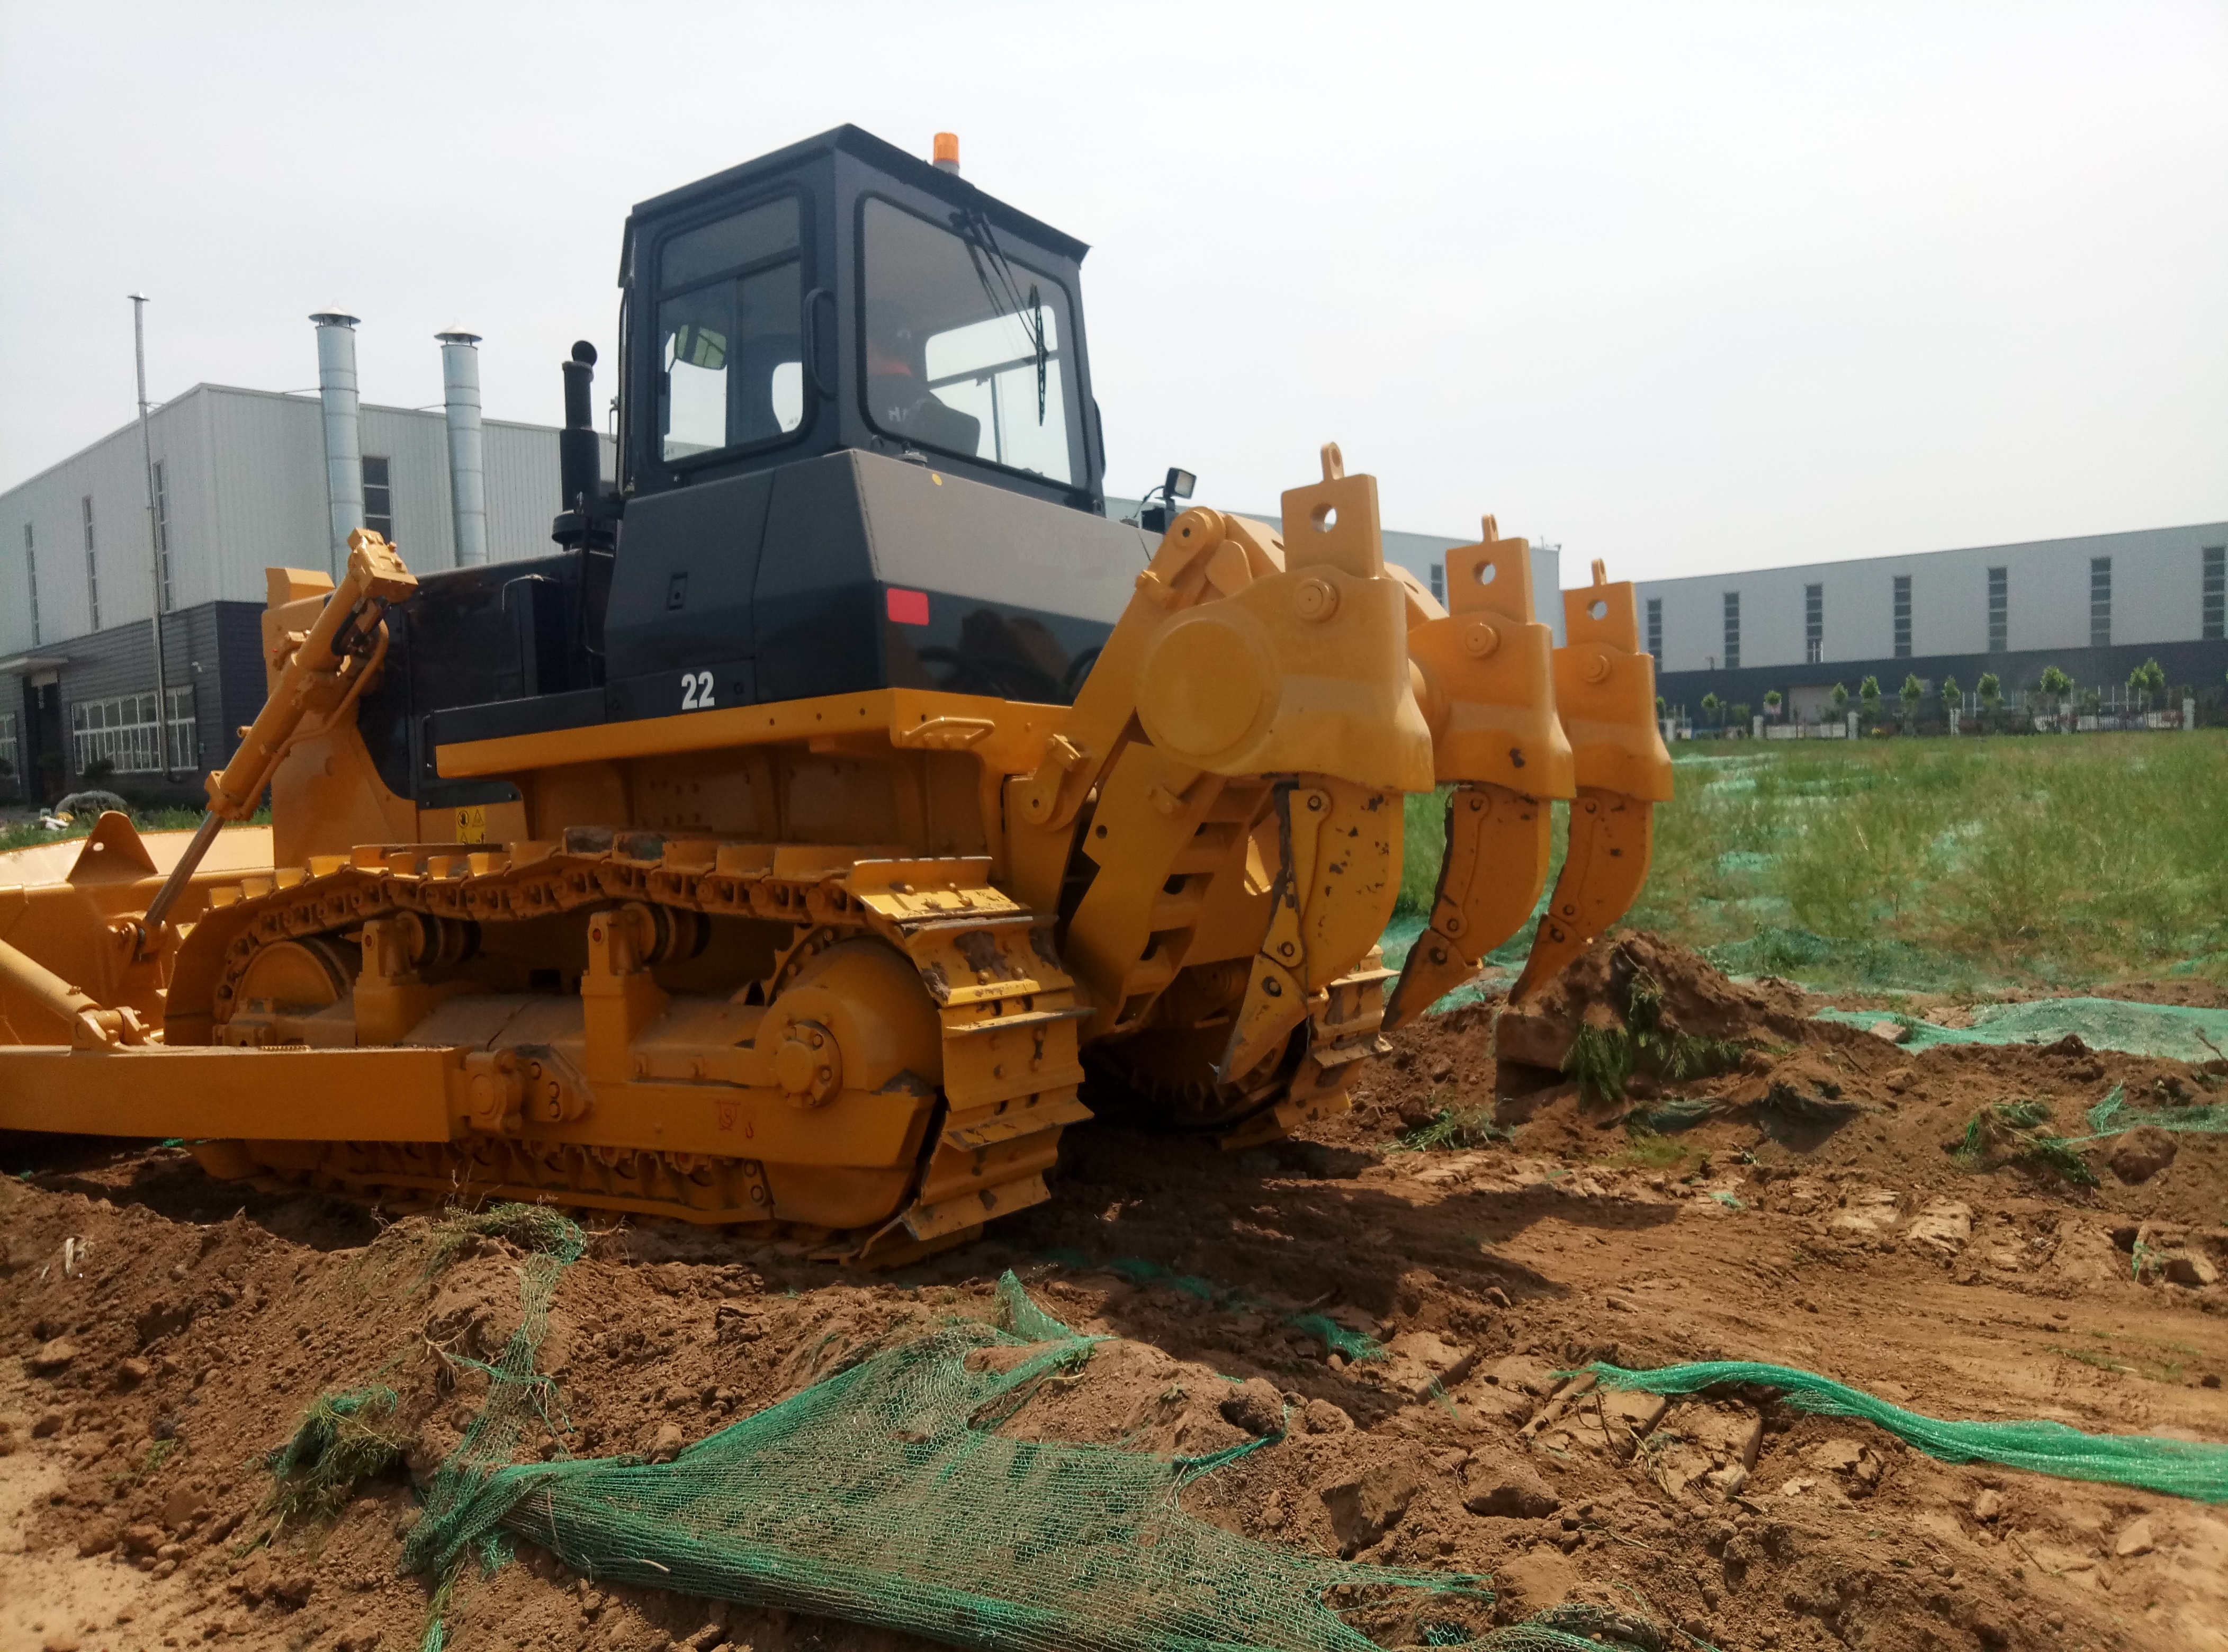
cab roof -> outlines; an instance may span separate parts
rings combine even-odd
[[[1089,245],[978,189],[958,174],[945,171],[857,126],[847,124],[636,204],[629,221],[663,214],[700,200],[727,193],[758,178],[793,170],[800,162],[841,151],[911,186],[946,200],[956,208],[981,213],[994,225],[1050,252],[1080,263],[1089,251]]]

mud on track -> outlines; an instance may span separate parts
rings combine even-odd
[[[1724,1113],[1675,1137],[1634,1137],[1566,1083],[1549,1082],[1503,1108],[1512,1139],[1414,1152],[1401,1134],[1492,1095],[1491,1004],[1427,1021],[1363,1079],[1357,1110],[1304,1140],[1232,1156],[1104,1124],[1075,1132],[1054,1201],[972,1248],[889,1275],[846,1275],[784,1247],[670,1227],[605,1229],[561,1280],[544,1355],[573,1433],[528,1438],[526,1454],[667,1453],[880,1346],[958,1315],[991,1318],[997,1274],[1014,1267],[1052,1313],[1108,1337],[1075,1381],[1030,1402],[1008,1428],[1194,1456],[1245,1438],[1284,1399],[1290,1432],[1192,1487],[1188,1508],[1264,1542],[1494,1575],[1500,1622],[1572,1597],[1649,1608],[1679,1648],[2228,1648],[2228,1508],[1924,1457],[1864,1425],[1799,1414],[1759,1392],[1675,1401],[1556,1395],[1555,1370],[1596,1358],[1642,1367],[1707,1358],[1757,1359],[1817,1371],[1937,1417],[2052,1418],[2090,1430],[2228,1440],[2227,1140],[2184,1134],[2170,1166],[2130,1186],[2103,1166],[2092,1189],[2020,1161],[1983,1172],[1944,1152],[1982,1105],[2039,1097],[2067,1136],[2103,1095],[2228,1094],[2201,1068],[2079,1049],[1942,1047],[1913,1056],[1860,1030],[1802,1023],[1794,989],[1770,987],[1739,1066],[1657,1093],[1716,1097]],[[458,1440],[484,1388],[449,1355],[486,1358],[517,1322],[517,1252],[483,1239],[431,1272],[434,1221],[210,1181],[178,1149],[14,1141],[0,1203],[0,1648],[413,1649],[426,1624],[427,1588],[394,1572],[420,1482]],[[447,1618],[452,1647],[882,1649],[901,1636],[577,1579],[533,1553],[458,1591]],[[358,1492],[333,1522],[272,1529],[260,1462],[321,1391],[375,1381],[397,1390],[408,1458]],[[1856,1107],[1842,1123],[1796,1128],[1758,1102],[1777,1085],[1820,1095],[1823,1081]],[[1382,1356],[1348,1361],[1303,1322],[1312,1314],[1380,1341]],[[1412,1611],[1367,1621],[1387,1644],[1421,1638]],[[2132,1277],[2136,1238],[2165,1262]]]

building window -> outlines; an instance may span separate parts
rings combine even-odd
[[[1892,612],[1893,631],[1893,656],[1898,658],[1909,657],[1912,653],[1911,633],[1911,575],[1893,576]]]
[[[1738,592],[1724,592],[1724,658],[1726,669],[1738,669],[1740,665],[1740,615],[1739,595]]]
[[[1988,609],[1988,651],[1992,653],[2007,652],[2007,567],[1993,567],[1987,569]]]
[[[1647,600],[1647,624],[1648,653],[1660,664],[1662,656],[1662,598],[1651,598]]]
[[[97,631],[101,629],[93,496],[82,496],[81,504],[86,587],[88,604],[89,631]]]
[[[1429,568],[1429,587],[1433,599],[1444,603],[1445,598],[1444,562],[1432,562]]]
[[[362,459],[364,528],[392,543],[394,533],[389,458],[366,455]]]
[[[155,532],[159,587],[158,599],[160,611],[170,612],[173,606],[170,554],[168,538],[166,462],[157,460],[153,468],[155,515]]]
[[[82,777],[93,763],[106,759],[118,774],[158,772],[164,767],[157,744],[154,694],[144,693],[106,701],[75,704],[70,709],[74,771]],[[193,689],[189,687],[167,690],[170,765],[174,771],[195,767],[195,748]]]
[[[2202,637],[2207,640],[2220,640],[2228,635],[2228,547],[2211,547],[2201,550],[2202,579],[2201,592]]]
[[[12,713],[0,713],[0,778],[18,778],[21,773],[21,760],[16,714]]]
[[[2099,557],[2090,560],[2090,646],[2110,647],[2111,640],[2111,558]]]
[[[29,611],[33,645],[36,646],[42,642],[35,554],[35,539],[34,525],[26,522],[23,531],[28,590]]]
[[[1823,584],[1810,584],[1805,586],[1805,663],[1815,664],[1822,662],[1823,624]]]

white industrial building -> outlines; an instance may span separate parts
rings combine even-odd
[[[2083,685],[2122,685],[2133,668],[2155,656],[2174,684],[2218,688],[2228,661],[2228,522],[1642,582],[1637,587],[1643,646],[1654,656],[1666,701],[1693,710],[1705,693],[1761,709],[1767,689],[1781,690],[1791,716],[1815,716],[1838,682],[1853,694],[1864,676],[1876,676],[1891,698],[1907,676],[1917,676],[1930,694],[1943,676],[1970,690],[1982,672],[1994,672],[2007,692],[2029,688],[2052,664]]]
[[[135,422],[0,495],[0,657],[49,647],[122,624],[146,623],[154,611],[151,544],[162,544],[167,572],[166,612],[224,599],[263,604],[266,567],[307,566],[330,571],[328,503],[319,401],[309,397],[200,383],[153,412],[150,419],[159,518],[151,534],[139,431]],[[365,404],[360,410],[366,523],[396,543],[414,571],[458,567],[444,413]],[[484,426],[489,559],[501,560],[546,554],[560,490],[554,427],[487,420]]]
[[[52,800],[104,769],[144,795],[199,797],[199,774],[225,761],[265,697],[259,625],[269,566],[337,570],[349,527],[365,525],[391,539],[416,572],[547,554],[560,495],[558,432],[553,427],[481,419],[474,336],[442,334],[446,406],[426,411],[357,401],[351,317],[317,317],[322,394],[304,396],[201,383],[151,412],[145,452],[136,421],[0,494],[0,793]],[[157,736],[155,611],[161,606],[167,752]]]

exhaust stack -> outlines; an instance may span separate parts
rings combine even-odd
[[[480,336],[458,327],[437,334],[442,351],[456,566],[481,566],[488,560],[482,404],[477,347]]]
[[[349,555],[348,535],[364,525],[362,471],[359,431],[359,399],[354,331],[359,318],[335,308],[310,316],[317,330],[320,398],[322,402],[330,528],[328,571],[336,581]]]

